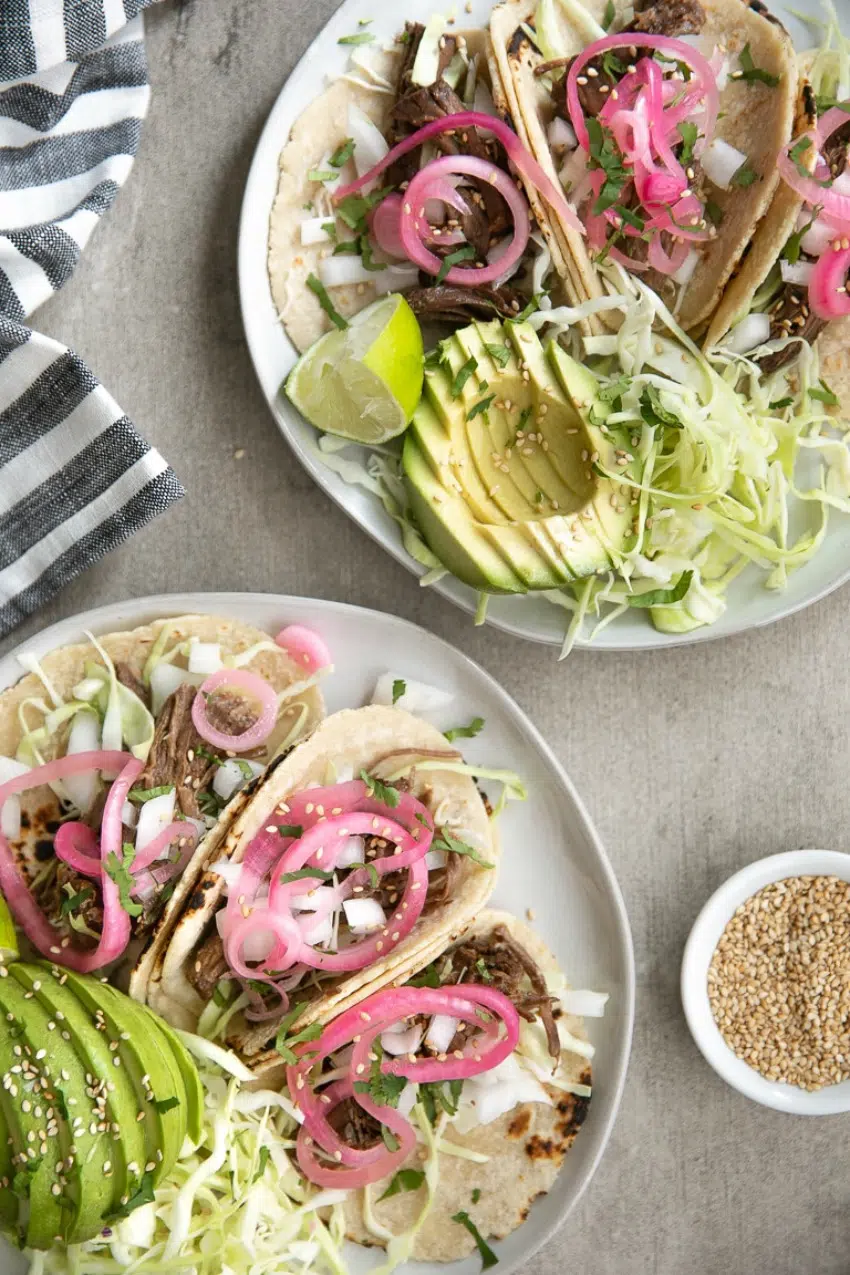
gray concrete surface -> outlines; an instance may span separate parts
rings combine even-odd
[[[731,871],[764,854],[807,845],[848,848],[848,591],[778,626],[722,643],[658,655],[575,655],[559,666],[552,651],[479,628],[392,562],[317,491],[286,451],[255,383],[238,314],[235,243],[242,189],[259,131],[287,73],[336,6],[334,0],[185,0],[158,6],[147,15],[154,99],[135,171],[93,240],[72,282],[36,316],[39,328],[76,348],[181,476],[189,495],[182,504],[76,582],[12,637],[15,642],[58,618],[100,603],[162,590],[243,588],[329,597],[397,612],[449,639],[488,668],[529,712],[567,766],[591,810],[623,886],[633,928],[640,977],[633,1062],[620,1117],[597,1176],[564,1230],[527,1268],[537,1275],[681,1275],[826,1275],[850,1270],[850,1199],[846,1155],[850,1116],[803,1120],[760,1109],[725,1087],[704,1064],[684,1026],[676,985],[685,935],[705,898]]]

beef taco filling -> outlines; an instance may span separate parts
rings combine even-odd
[[[262,830],[244,850],[240,863],[214,862],[209,870],[223,879],[226,887],[221,903],[187,962],[187,979],[206,1006],[200,1029],[215,1032],[217,1020],[226,1015],[227,1033],[223,1038],[250,1058],[271,1047],[282,1023],[297,1005],[301,1011],[332,996],[355,972],[389,960],[402,942],[416,930],[417,923],[448,907],[462,887],[463,861],[491,872],[488,847],[469,844],[456,826],[441,825],[430,808],[428,786],[414,796],[405,774],[384,782],[363,772],[363,778],[289,795],[268,815]],[[448,751],[437,755],[453,765],[461,762],[460,754]]]

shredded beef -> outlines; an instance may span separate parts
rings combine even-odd
[[[34,895],[39,907],[49,920],[59,927],[59,934],[70,938],[75,949],[87,951],[95,947],[98,940],[74,929],[67,914],[63,917],[61,913],[62,904],[70,897],[85,893],[85,901],[74,911],[97,936],[101,933],[103,922],[102,898],[98,883],[81,876],[62,860],[56,859],[55,870],[45,875],[34,889]]]
[[[486,286],[471,288],[440,284],[430,287],[417,287],[406,292],[405,297],[418,319],[449,322],[463,324],[475,319],[488,319],[498,316],[514,319],[524,307],[527,300],[521,293],[506,285],[498,287]]]
[[[150,696],[149,691],[140,678],[128,663],[119,661],[115,665],[116,676],[121,683],[138,697],[146,707],[150,708]]]
[[[806,287],[785,283],[768,311],[770,319],[770,340],[793,336],[812,344],[826,325],[825,321],[813,314],[808,303],[808,291]],[[792,343],[758,360],[762,371],[768,375],[792,363],[800,351],[797,343]]]
[[[463,941],[451,951],[452,965],[450,979],[462,982],[485,982],[478,966],[478,961],[483,961],[491,985],[508,997],[522,1017],[532,1021],[539,1016],[545,1028],[550,1054],[556,1059],[560,1057],[560,1041],[544,976],[533,959],[520,944],[515,941],[505,926],[500,923],[487,935],[476,936]],[[459,1032],[450,1045],[450,1050],[463,1047],[465,1037]],[[530,994],[526,984],[530,984]]]
[[[328,1122],[334,1130],[345,1142],[350,1147],[357,1149],[367,1149],[373,1147],[382,1140],[381,1124],[364,1110],[353,1098],[349,1098],[338,1105],[328,1116]]]
[[[244,733],[252,727],[257,720],[257,712],[240,696],[224,690],[209,696],[206,702],[207,718],[211,725],[224,733],[235,736]]]
[[[145,769],[137,784],[144,788],[156,788],[162,786],[175,786],[179,808],[184,815],[195,818],[203,817],[198,801],[198,792],[206,788],[211,781],[215,768],[208,755],[209,747],[196,731],[191,716],[191,709],[197,689],[189,683],[179,686],[166,701],[156,721],[154,737]],[[207,710],[212,722],[213,706],[225,697],[217,696],[207,700]]]
[[[188,975],[189,980],[204,1001],[210,1000],[218,984],[230,971],[224,952],[222,939],[216,931],[201,945],[189,966]]]
[[[646,34],[679,37],[683,35],[700,34],[706,20],[706,14],[698,0],[639,0],[629,29]]]
[[[850,147],[850,120],[849,122],[837,129],[823,144],[820,151],[829,166],[833,179],[839,176],[847,167],[848,155],[848,147]]]

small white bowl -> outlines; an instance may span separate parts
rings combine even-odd
[[[850,1080],[812,1092],[790,1085],[770,1081],[737,1057],[725,1042],[711,1011],[707,987],[707,975],[712,956],[726,926],[736,910],[746,899],[773,882],[796,876],[835,876],[850,882],[850,855],[835,851],[808,849],[774,855],[752,863],[731,877],[712,895],[698,916],[685,946],[681,974],[681,993],[684,1011],[693,1038],[706,1060],[727,1083],[749,1098],[773,1109],[801,1115],[826,1115],[850,1111]]]

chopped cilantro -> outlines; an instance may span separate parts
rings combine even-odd
[[[757,172],[750,166],[747,160],[734,174],[731,179],[731,184],[740,187],[746,188],[753,184],[758,178]]]
[[[799,259],[802,248],[802,239],[815,223],[821,210],[820,205],[813,209],[812,214],[808,222],[792,234],[787,241],[781,255],[790,263],[796,263]]]
[[[445,363],[446,355],[442,342],[438,342],[436,346],[425,355],[424,364],[426,370],[435,370],[440,368]]]
[[[472,420],[475,417],[482,414],[486,416],[488,409],[495,398],[495,394],[491,394],[475,403],[466,414],[466,421]]]
[[[471,244],[467,244],[450,253],[444,258],[441,265],[435,281],[439,285],[446,279],[447,275],[453,266],[461,262],[474,259],[476,255],[476,250]]]
[[[612,206],[614,211],[621,220],[640,232],[644,231],[645,225],[645,220],[633,211],[621,204],[617,203]]]
[[[611,49],[607,49],[602,57],[602,66],[603,74],[610,79],[616,79],[626,73],[626,66]]]
[[[259,1158],[258,1167],[254,1176],[252,1184],[260,1180],[263,1176],[271,1155],[270,1148],[266,1146],[262,1146],[259,1150]]]
[[[601,402],[613,405],[617,404],[621,399],[623,395],[630,387],[630,382],[628,378],[622,377],[616,381],[598,390],[597,396]]]
[[[400,795],[397,789],[380,781],[376,777],[368,775],[365,770],[360,770],[360,777],[374,799],[393,809],[399,805]]]
[[[466,1211],[460,1211],[452,1216],[453,1221],[463,1226],[472,1235],[481,1257],[482,1271],[490,1268],[498,1263],[499,1259],[483,1238]]]
[[[682,149],[679,155],[679,162],[684,166],[688,165],[693,158],[695,145],[698,135],[698,129],[696,124],[690,121],[681,121],[678,126],[678,131],[682,139]]]
[[[160,796],[165,795],[174,791],[174,785],[162,785],[151,789],[137,788],[131,789],[128,795],[129,800],[142,803]],[[197,749],[198,755],[204,755],[200,749]]]
[[[704,206],[705,217],[710,223],[716,227],[722,223],[724,214],[717,202],[709,199]]]
[[[287,824],[278,825],[278,832],[280,836],[285,837],[300,838],[303,834],[303,828],[301,825]]]
[[[810,388],[808,391],[809,396],[827,405],[835,406],[839,406],[839,397],[827,386],[825,382],[821,379],[819,383],[820,388]]]
[[[377,868],[373,862],[356,862],[346,866],[348,866],[352,872],[364,868],[367,870],[372,888],[377,888],[380,878]]]
[[[430,1123],[435,1124],[438,1112],[438,1105],[451,1117],[457,1114],[459,1100],[463,1085],[463,1080],[454,1080],[449,1082],[428,1082],[420,1085],[419,1095]]]
[[[220,980],[213,991],[213,1000],[217,1007],[224,1008],[230,1001],[232,997],[233,985],[233,981],[229,978],[225,978]]]
[[[507,343],[503,344],[499,344],[485,343],[485,347],[488,353],[503,370],[511,358],[511,348]]]
[[[154,1106],[159,1113],[166,1113],[180,1105],[180,1100],[175,1095],[164,1099],[154,1101]]]
[[[312,272],[307,279],[307,285],[316,296],[321,307],[334,325],[339,329],[343,330],[348,327],[348,321],[337,312],[324,286]]]
[[[418,987],[440,988],[441,984],[436,964],[432,963],[415,976],[407,981],[407,986]]]
[[[389,1073],[385,1074],[381,1071],[383,1052],[378,1044],[372,1056],[370,1072],[370,1078],[368,1082],[355,1082],[353,1087],[356,1092],[369,1093],[376,1105],[397,1108],[399,1098],[407,1083],[406,1078]]]
[[[299,880],[312,878],[324,881],[332,880],[334,873],[331,871],[327,871],[316,868],[305,867],[296,871],[282,874],[280,878],[280,884],[287,884]]]
[[[539,309],[539,305],[542,293],[535,293],[521,312],[517,314],[516,318],[511,321],[518,324],[524,322]]]
[[[804,135],[796,141],[789,151],[789,157],[794,164],[799,174],[803,177],[810,178],[811,174],[809,169],[803,161],[803,158],[813,145],[812,139],[809,135]]]
[[[492,977],[483,958],[479,958],[475,964],[476,970],[483,982],[490,984],[493,980]]]
[[[354,150],[354,139],[348,138],[339,146],[329,158],[328,163],[335,168],[340,168],[352,157]]]
[[[336,241],[337,237],[336,224],[332,219],[326,222],[323,222],[321,228],[332,241]]]
[[[527,424],[533,413],[533,408],[529,405],[522,409],[519,419],[517,428],[518,432],[524,431]]]
[[[366,222],[367,214],[391,192],[392,187],[385,187],[365,195],[353,193],[347,196],[335,204],[335,210],[338,215],[350,229],[362,233],[367,229]]]
[[[732,78],[751,82],[758,81],[772,87],[778,86],[781,78],[754,64],[749,42],[743,47],[739,56],[740,70],[732,73]]]
[[[359,239],[343,240],[336,243],[332,255],[358,255],[360,251]]]
[[[478,366],[475,356],[470,356],[468,360],[460,367],[455,376],[450,387],[450,392],[453,399],[459,397],[471,375],[475,372]]]
[[[589,137],[591,161],[589,166],[591,170],[601,170],[605,178],[603,185],[593,206],[593,213],[597,216],[620,202],[622,191],[632,174],[624,167],[622,154],[610,129],[594,117],[588,117],[586,121]]]
[[[483,859],[475,848],[455,838],[449,833],[444,828],[433,844],[433,849],[440,849],[468,857],[480,866],[491,870],[495,865]]]
[[[60,907],[60,916],[64,917],[71,913],[77,913],[84,903],[94,896],[94,891],[92,887],[85,886],[77,893],[63,898]]]
[[[124,843],[121,858],[113,851],[107,856],[106,865],[106,872],[118,888],[121,908],[131,917],[138,917],[143,911],[142,905],[131,899],[131,892],[136,883],[130,871],[135,855],[135,848],[129,843]]]
[[[480,733],[484,726],[485,722],[482,717],[476,716],[471,720],[469,724],[450,729],[444,732],[445,738],[450,741],[459,738],[474,738]]]
[[[373,272],[379,272],[386,269],[386,264],[381,262],[376,262],[374,258],[372,246],[367,234],[362,234],[358,241],[361,258],[361,263],[366,270]]]
[[[339,38],[337,43],[344,46],[349,45],[358,46],[368,44],[374,41],[374,35],[367,32],[363,32]]]
[[[294,1046],[299,1044],[309,1042],[318,1039],[322,1034],[323,1029],[320,1023],[314,1023],[291,1035],[287,1035],[286,1019],[279,1029],[275,1041],[275,1048],[285,1062],[294,1066],[299,1060],[294,1051]],[[298,1006],[299,1013],[303,1010],[303,1006]]]
[[[386,1191],[379,1197],[379,1201],[389,1198],[400,1193],[418,1190],[424,1182],[425,1176],[424,1171],[408,1168],[399,1170],[393,1177]]]
[[[392,704],[395,705],[398,701],[406,692],[406,683],[404,679],[398,678],[393,680],[392,689]]]
[[[794,402],[793,396],[789,396],[770,402],[769,407],[770,411],[779,411],[791,406]]]
[[[670,588],[660,588],[638,595],[630,597],[629,605],[634,608],[646,608],[678,602],[687,595],[694,572],[689,570],[683,572],[677,584]]]
[[[216,818],[227,803],[211,790],[201,790],[196,794],[199,807],[204,815],[208,815]]]
[[[328,170],[310,169],[307,175],[309,181],[324,183],[331,180],[335,180],[338,176],[338,173],[332,170]]]
[[[818,115],[822,115],[828,110],[836,107],[846,113],[850,114],[850,101],[841,101],[833,96],[825,95],[816,95],[816,109]]]
[[[640,415],[646,423],[652,426],[664,425],[681,429],[682,423],[678,416],[664,407],[660,397],[660,393],[654,385],[650,384],[642,391],[640,398]]]
[[[616,10],[614,0],[607,0],[606,6],[604,12],[601,25],[606,32],[609,31],[616,15]]]
[[[139,1207],[154,1202],[153,1172],[145,1172],[142,1176],[138,1190],[125,1204],[117,1210],[116,1216],[122,1219],[127,1217]]]
[[[476,1187],[472,1189],[471,1196],[471,1200],[473,1204],[477,1204],[480,1199],[482,1194],[481,1189]]]

